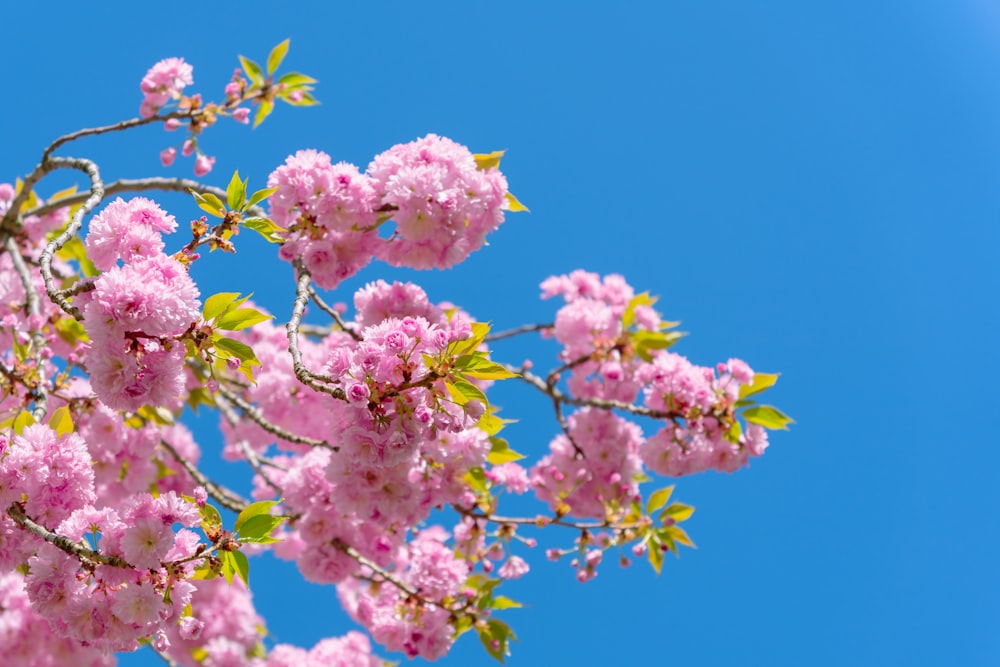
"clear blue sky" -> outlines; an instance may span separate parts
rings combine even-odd
[[[581,587],[567,565],[542,563],[509,594],[532,605],[507,617],[520,636],[511,664],[845,665],[996,665],[1000,659],[1000,522],[994,480],[1000,459],[997,431],[997,222],[1000,211],[1000,10],[987,0],[804,2],[670,1],[639,3],[210,3],[168,6],[133,3],[4,3],[1,51],[6,67],[0,111],[0,182],[31,170],[46,143],[62,132],[133,116],[139,104],[138,80],[157,59],[180,55],[195,65],[195,90],[216,95],[243,54],[260,59],[285,36],[293,39],[286,66],[316,76],[322,106],[301,111],[282,107],[257,131],[227,123],[205,136],[205,149],[219,156],[213,177],[221,186],[235,167],[257,184],[292,151],[310,146],[361,165],[388,146],[437,131],[482,152],[508,148],[503,171],[532,214],[512,216],[485,248],[454,272],[419,275],[434,300],[451,299],[500,327],[552,318],[553,305],[536,300],[541,279],[574,268],[624,273],[635,287],[662,295],[661,310],[692,334],[677,349],[702,364],[743,356],[757,369],[784,374],[771,399],[797,420],[749,470],[679,480],[677,497],[698,507],[689,529],[699,548],[668,564],[658,579],[645,566],[605,566],[596,580]],[[306,645],[353,627],[338,610],[332,587],[270,586],[255,562],[255,594],[276,639]],[[262,243],[213,259],[212,291],[253,289],[270,308],[287,314],[292,288],[287,265],[261,264]],[[121,139],[81,142],[71,151],[99,158],[109,178],[163,173],[156,154],[175,137],[151,128]],[[497,400],[522,422],[509,430],[516,449],[540,454],[557,428],[534,395],[514,388]],[[443,665],[489,664],[475,637],[465,637]],[[345,301],[361,281],[402,274],[375,266],[337,296]],[[183,201],[166,200],[181,220],[196,215]],[[141,653],[121,665],[157,664],[155,656]],[[188,176],[189,161],[165,173]],[[218,443],[202,437],[209,459]]]

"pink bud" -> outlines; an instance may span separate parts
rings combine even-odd
[[[239,93],[239,85],[236,81],[232,81],[227,83],[224,89],[224,94],[227,96],[237,96]]]
[[[181,127],[181,121],[176,118],[170,118],[164,122],[164,129],[167,131],[173,131]]]
[[[232,116],[234,120],[240,123],[245,124],[249,123],[249,117],[250,109],[245,107],[241,107],[234,110]]]
[[[187,139],[183,144],[181,152],[183,156],[190,156],[194,151],[195,145],[193,139]]]
[[[161,151],[160,156],[161,163],[164,167],[168,167],[172,165],[175,160],[177,152],[176,148],[171,147]]]
[[[208,174],[212,169],[215,162],[215,158],[201,154],[196,159],[194,170],[195,175],[200,177]]]

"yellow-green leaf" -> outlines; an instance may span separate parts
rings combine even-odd
[[[227,201],[230,210],[235,210],[240,209],[245,200],[245,187],[242,180],[240,179],[238,170],[236,170],[233,175],[227,187],[226,193],[227,195]]]
[[[787,430],[789,424],[794,423],[792,419],[773,406],[764,405],[746,408],[742,414],[746,421],[762,426],[769,429],[780,429]]]
[[[215,325],[217,328],[225,330],[241,330],[259,323],[273,318],[273,316],[264,314],[253,308],[241,308],[233,310],[229,310],[219,317]]]
[[[492,445],[491,450],[487,457],[487,461],[493,465],[498,465],[523,459],[525,456],[510,448],[508,443],[504,440],[500,438],[491,438]]]
[[[741,385],[739,393],[739,399],[741,400],[758,393],[762,392],[775,384],[780,374],[755,373],[753,380],[750,385]]]
[[[264,77],[260,66],[255,62],[241,55],[238,57],[241,64],[248,77],[253,84],[257,86],[262,86],[264,82]]]
[[[267,60],[267,71],[268,75],[272,75],[280,65],[287,53],[291,39],[285,39],[271,50]]]
[[[659,490],[652,493],[647,500],[646,511],[647,514],[651,514],[664,506],[669,499],[674,489],[674,484],[665,488]]]
[[[49,420],[49,427],[53,429],[60,437],[73,432],[74,426],[68,406],[62,406],[55,410]]]
[[[529,209],[518,200],[512,193],[508,192],[505,196],[509,212],[529,212]]]
[[[253,125],[254,129],[260,125],[271,113],[273,111],[274,105],[272,101],[268,100],[262,100],[259,105],[255,117]]]
[[[487,154],[474,154],[473,156],[478,169],[485,171],[494,168],[498,168],[505,151],[494,151]]]
[[[20,435],[22,434],[24,429],[28,426],[34,425],[36,423],[33,415],[29,410],[22,410],[15,418],[12,425],[13,430],[15,434]]]
[[[668,517],[672,519],[676,522],[681,522],[686,520],[691,517],[696,509],[692,506],[681,503],[674,503],[667,507],[661,515],[661,520]]]

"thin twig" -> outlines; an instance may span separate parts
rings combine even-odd
[[[161,439],[160,446],[167,450],[198,484],[204,487],[210,496],[226,508],[238,513],[251,504],[249,500],[245,499],[238,494],[221,485],[210,480],[189,461],[178,452],[170,443]]]
[[[81,158],[51,158],[49,162],[53,168],[70,168],[80,170],[87,174],[91,182],[89,195],[75,213],[63,232],[50,241],[39,256],[39,265],[48,295],[62,310],[78,320],[82,320],[82,315],[78,309],[69,302],[64,294],[55,286],[51,265],[54,254],[60,249],[81,229],[84,216],[91,212],[103,199],[105,192],[98,167],[93,161]]]
[[[554,324],[549,323],[547,324],[530,324],[515,328],[492,333],[488,334],[484,339],[484,342],[491,342],[504,339],[531,332],[542,331],[553,328]]]
[[[348,334],[356,341],[361,342],[363,338],[353,327],[349,327],[347,323],[343,320],[339,312],[327,304],[318,294],[311,284],[309,286],[309,295],[319,308],[331,316],[339,327]]]
[[[115,567],[132,568],[124,559],[117,556],[105,555],[76,543],[64,536],[51,532],[43,526],[35,522],[27,516],[22,505],[18,503],[12,503],[7,510],[7,514],[18,525],[56,547],[62,551],[90,564],[95,565],[99,563]]]
[[[293,369],[297,379],[302,383],[317,391],[328,394],[341,400],[346,400],[346,395],[343,388],[328,386],[337,381],[333,378],[312,372],[304,365],[299,347],[299,328],[309,296],[309,289],[312,278],[298,260],[295,264],[298,277],[292,315],[286,326],[286,331],[289,343],[289,350],[293,363]]]
[[[314,447],[325,447],[337,452],[339,448],[325,441],[295,434],[269,421],[261,414],[259,409],[220,384],[217,396],[217,406],[220,400],[236,406],[252,421],[269,433],[287,441]],[[219,407],[224,410],[224,405]]]
[[[35,328],[31,335],[31,339],[35,355],[35,367],[37,378],[37,384],[34,390],[35,406],[32,411],[32,415],[36,422],[42,422],[48,410],[48,393],[45,363],[43,352],[46,348],[45,338],[39,328]],[[40,316],[40,299],[36,289],[29,269],[13,237],[8,236],[5,243],[6,250],[10,254],[13,266],[19,276],[26,295],[26,308],[28,316]],[[29,318],[29,327],[33,326]]]

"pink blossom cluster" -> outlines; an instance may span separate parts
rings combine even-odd
[[[531,470],[531,482],[539,498],[548,503],[554,510],[567,505],[573,515],[605,518],[609,508],[623,508],[640,497],[636,479],[642,471],[642,461],[639,456],[639,449],[643,442],[643,435],[639,426],[610,412],[593,408],[583,408],[568,418],[568,433],[557,436],[550,445],[550,453],[539,461]]]
[[[708,470],[733,471],[746,464],[750,456],[760,456],[768,444],[766,430],[754,424],[740,425],[733,410],[741,387],[753,382],[753,371],[742,360],[732,359],[716,369],[694,365],[684,357],[657,346],[648,349],[649,362],[634,349],[646,337],[653,336],[668,326],[651,306],[651,300],[638,297],[620,275],[601,276],[579,270],[567,275],[553,276],[542,283],[542,297],[562,296],[567,303],[557,312],[552,335],[564,346],[559,358],[571,365],[567,386],[574,397],[631,403],[642,395],[646,407],[665,421],[657,433],[646,441],[638,427],[628,425],[629,437],[623,436],[626,422],[606,412],[600,419],[606,427],[621,422],[613,431],[620,434],[621,447],[611,450],[599,446],[597,452],[589,453],[594,432],[601,432],[596,417],[585,408],[569,419],[570,434],[557,437],[551,445],[552,453],[531,471],[533,484],[540,497],[554,506],[563,499],[581,516],[604,516],[600,503],[624,501],[635,489],[628,481],[641,470],[635,453],[649,469],[664,475],[679,476]],[[595,491],[582,481],[608,475],[631,489],[612,494],[607,486]],[[623,470],[589,469],[600,465],[594,458],[622,462]],[[597,439],[609,444],[617,438],[604,435]]]
[[[181,58],[168,58],[160,61],[150,68],[142,80],[140,86],[144,96],[140,109],[140,114],[144,119],[156,114],[160,108],[169,102],[180,98],[184,87],[193,83],[193,68]]]
[[[195,554],[199,541],[196,533],[183,528],[175,533],[172,526],[176,523],[189,527],[200,523],[197,507],[172,493],[166,493],[155,498],[149,494],[136,494],[118,509],[87,506],[75,510],[53,530],[73,542],[98,549],[103,556],[117,558],[119,562],[111,564],[87,564],[47,543],[40,545],[36,553],[28,559],[28,573],[25,579],[26,590],[36,612],[43,616],[57,634],[106,651],[131,651],[137,649],[139,639],[164,635],[166,628],[177,621],[190,600],[195,586],[188,581],[194,567],[191,561],[165,569],[164,562],[185,560]]]
[[[750,422],[741,428],[732,413],[732,405],[738,398],[740,386],[752,383],[753,372],[745,362],[734,358],[714,369],[695,366],[683,357],[672,353],[664,353],[657,356],[652,364],[646,367],[643,374],[648,381],[645,404],[653,410],[672,412],[682,417],[667,424],[648,440],[641,456],[648,467],[659,473],[671,476],[687,475],[710,469],[731,472],[744,466],[750,457],[762,455],[768,444],[767,430]]]
[[[136,410],[143,405],[176,406],[185,387],[184,365],[185,347],[177,338],[200,319],[199,292],[184,265],[163,253],[162,233],[173,231],[177,223],[152,203],[142,197],[126,202],[117,199],[96,216],[86,239],[87,250],[95,259],[95,265],[105,270],[93,283],[95,289],[83,296],[83,323],[92,341],[87,356],[87,367],[94,390],[104,403],[113,409]],[[116,264],[118,258],[126,262],[120,266]]]
[[[356,320],[346,325],[360,340],[346,333],[335,333],[315,342],[303,337],[299,342],[306,366],[322,369],[344,391],[344,401],[317,392],[301,392],[291,372],[285,333],[267,322],[257,325],[242,338],[252,345],[262,363],[256,386],[245,389],[245,399],[257,405],[263,419],[299,434],[329,442],[338,447],[337,453],[281,440],[249,421],[233,426],[223,425],[229,457],[239,458],[243,444],[261,454],[273,442],[294,455],[282,460],[285,471],[269,471],[270,481],[281,487],[287,509],[302,516],[275,551],[284,557],[295,559],[308,580],[335,584],[357,571],[357,564],[336,545],[349,544],[371,560],[384,565],[401,543],[407,530],[426,518],[433,507],[465,500],[466,487],[461,478],[470,468],[483,465],[490,448],[489,438],[476,424],[476,419],[454,402],[424,361],[424,355],[439,356],[451,341],[467,337],[471,330],[468,317],[458,310],[448,314],[430,303],[425,292],[414,284],[374,282],[355,294]],[[258,476],[256,498],[274,497],[275,491]]]
[[[506,179],[495,167],[480,170],[468,149],[446,138],[430,135],[414,142],[397,145],[375,158],[363,175],[356,166],[345,163],[332,164],[329,155],[313,150],[298,151],[270,175],[268,185],[278,189],[270,198],[272,218],[290,231],[280,255],[288,261],[300,258],[320,287],[332,288],[377,257],[393,265],[423,269],[452,267],[484,244],[485,236],[503,223],[507,189]],[[396,227],[387,238],[378,236],[379,226],[391,219]]]
[[[437,605],[424,603],[391,585],[382,585],[373,593],[367,591],[368,583],[357,580],[350,580],[338,585],[338,594],[348,613],[371,633],[374,640],[390,650],[403,652],[410,658],[419,656],[431,661],[446,654],[453,642],[454,629],[448,610]],[[437,526],[421,531],[404,546],[398,549],[393,560],[393,574],[427,600],[440,600],[459,596],[469,573],[468,563],[455,556],[445,543],[448,538],[447,532]]]
[[[24,588],[24,578],[20,573],[8,571],[0,574],[0,652],[5,664],[20,667],[62,667],[67,664],[82,667],[113,667],[115,660],[113,656],[91,646],[86,646],[69,638],[56,636],[48,621],[34,610]]]
[[[285,644],[279,644],[272,649],[266,659],[254,665],[254,667],[381,667],[386,663],[371,653],[371,645],[366,635],[352,630],[342,637],[321,640],[310,651]]]

